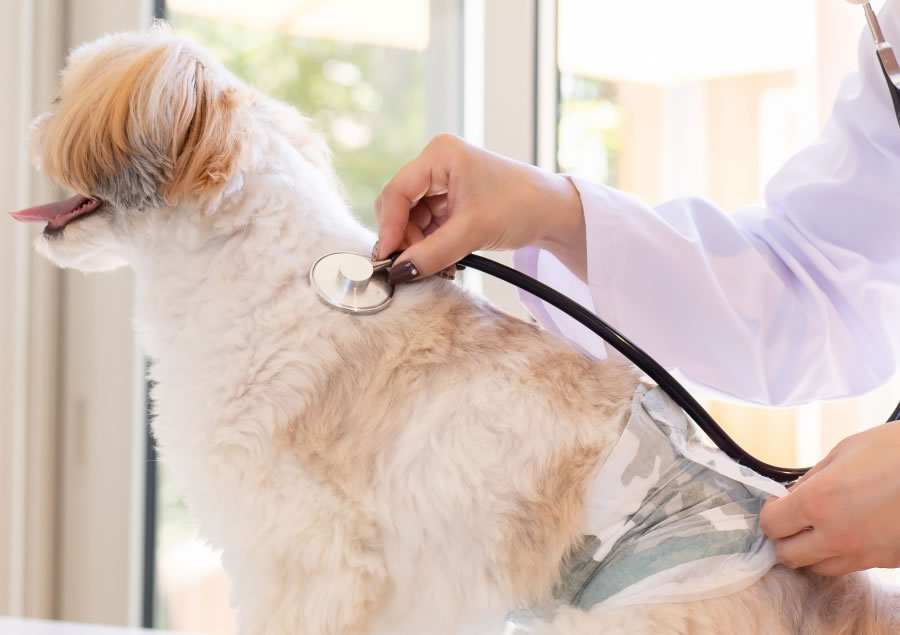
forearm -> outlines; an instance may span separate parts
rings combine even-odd
[[[844,82],[831,118],[817,141],[796,155],[768,184],[765,206],[745,209],[731,215],[700,199],[677,199],[654,208],[626,193],[574,179],[580,191],[585,223],[586,268],[577,261],[575,232],[543,245],[575,274],[556,273],[549,253],[521,252],[516,261],[536,272],[555,271],[544,280],[553,285],[562,280],[568,293],[589,292],[592,308],[670,368],[677,368],[694,381],[745,400],[776,406],[855,395],[877,387],[893,374],[900,356],[900,334],[894,325],[900,309],[900,219],[896,209],[900,168],[900,132],[870,39],[864,33],[860,48],[860,75]],[[541,312],[546,323],[587,350],[589,338],[548,312]],[[881,15],[886,36],[900,38],[900,3],[891,0]],[[579,288],[575,276],[588,281]]]
[[[552,175],[552,183],[553,198],[547,213],[553,217],[552,231],[543,238],[535,243],[536,247],[549,251],[583,282],[587,282],[587,245],[584,214],[581,198],[578,190],[569,178],[559,175]]]

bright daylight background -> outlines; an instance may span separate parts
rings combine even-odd
[[[861,11],[838,0],[685,0],[681,1],[545,0],[118,0],[11,0],[9,19],[1,28],[0,70],[7,95],[0,107],[0,203],[11,209],[58,195],[29,170],[24,159],[24,124],[52,100],[56,73],[66,48],[110,30],[146,26],[156,11],[213,52],[241,79],[307,113],[329,140],[352,207],[370,225],[373,200],[382,185],[436,133],[449,130],[503,154],[620,187],[654,203],[685,194],[709,197],[728,209],[760,201],[762,185],[790,154],[813,139],[827,114],[841,77],[855,66],[855,45],[864,25]],[[143,359],[128,330],[132,283],[128,272],[90,277],[57,272],[29,253],[31,231],[0,218],[0,521],[0,613],[228,634],[235,630],[219,559],[198,537],[175,485],[146,452]],[[814,464],[841,438],[884,419],[900,392],[896,383],[863,398],[794,409],[767,410],[705,400],[712,413],[746,447],[771,463]],[[465,283],[521,315],[512,290],[468,272]]]

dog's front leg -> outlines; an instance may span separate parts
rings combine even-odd
[[[335,524],[327,535],[297,537],[297,551],[278,558],[253,559],[236,578],[234,597],[238,598],[238,622],[241,635],[368,635],[389,587],[381,553],[372,547],[372,543],[357,535],[350,535]]]

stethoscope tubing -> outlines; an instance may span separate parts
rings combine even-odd
[[[773,465],[758,459],[735,442],[683,386],[670,373],[648,354],[617,330],[576,302],[550,287],[516,270],[489,259],[472,254],[460,260],[460,264],[500,279],[515,286],[564,312],[592,331],[629,360],[662,388],[724,453],[737,462],[773,480],[784,483],[795,481],[807,472],[810,468],[792,468]],[[900,414],[899,403],[890,420],[896,420]]]

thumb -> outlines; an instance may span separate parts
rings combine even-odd
[[[826,457],[813,466],[788,488],[791,491],[810,480],[812,478],[817,475],[834,462],[841,452],[844,447],[843,442],[835,446],[826,456]]]
[[[767,499],[760,512],[759,519],[759,526],[766,535],[774,539],[780,539],[795,535],[813,524],[804,514],[805,506],[803,502],[806,496],[807,491],[801,488],[788,494],[782,498],[774,497]]]
[[[389,280],[396,285],[432,275],[454,264],[477,247],[471,236],[470,223],[461,215],[457,214],[452,216],[442,225],[423,239],[407,248],[397,259],[389,272]]]
[[[790,492],[809,480],[812,477],[832,462],[833,458],[830,454],[819,463],[811,467],[793,483],[788,487],[788,491]]]

